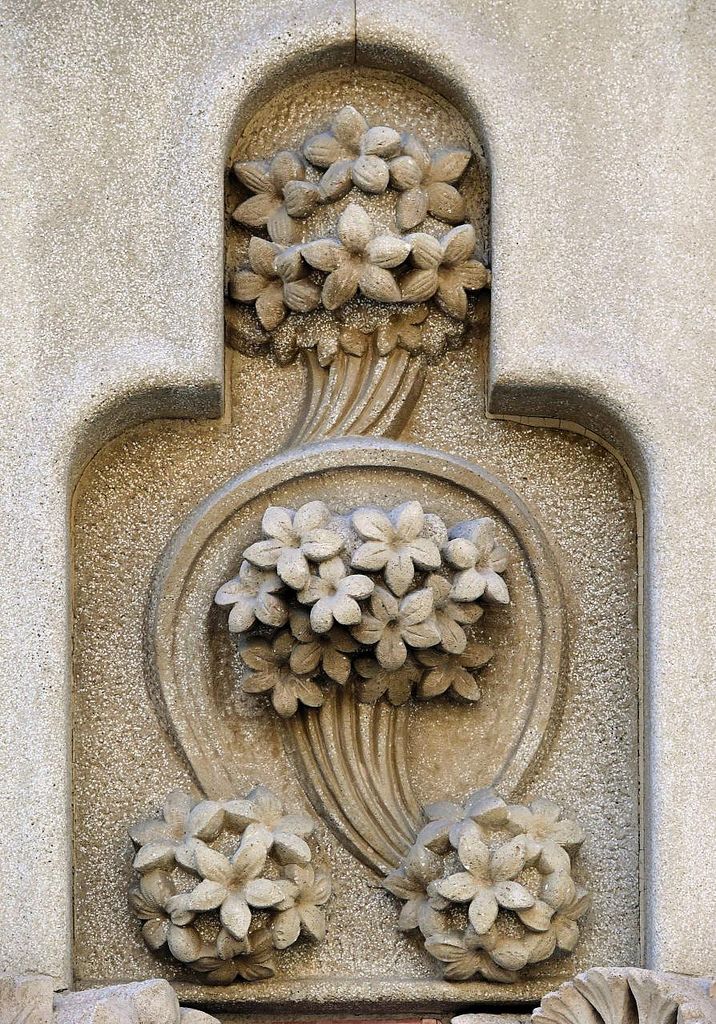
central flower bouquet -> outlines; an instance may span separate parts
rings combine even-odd
[[[240,655],[249,672],[240,681],[244,694],[269,694],[277,714],[288,719],[300,706],[321,707],[327,687],[355,682],[359,700],[370,704],[385,696],[394,705],[405,703],[414,695],[423,701],[445,694],[462,701],[478,701],[481,693],[473,674],[490,660],[493,650],[468,634],[483,615],[483,602],[509,603],[508,588],[502,576],[508,563],[507,550],[497,541],[495,522],[487,517],[449,527],[436,515],[425,512],[418,501],[409,501],[389,511],[364,507],[344,516],[332,512],[322,501],[310,501],[297,510],[271,506],[261,520],[264,537],[245,549],[238,575],[224,584],[214,598],[219,606],[230,606],[228,630],[244,635]]]

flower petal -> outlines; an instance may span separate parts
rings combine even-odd
[[[494,891],[495,897],[500,905],[509,909],[521,909],[533,906],[535,902],[535,897],[522,885],[515,881],[500,881],[494,887]]]
[[[223,903],[220,910],[221,923],[232,936],[238,940],[244,939],[247,935],[251,920],[251,912],[245,899],[240,894],[231,894]]]
[[[444,148],[434,153],[430,162],[430,177],[433,181],[454,182],[458,180],[466,170],[471,158],[471,151],[461,148]]]
[[[325,272],[331,272],[337,269],[341,262],[341,255],[344,251],[340,242],[336,239],[326,238],[307,243],[301,247],[301,253],[303,258],[309,265]]]
[[[363,154],[359,156],[353,163],[351,171],[352,180],[356,187],[367,194],[380,194],[386,191],[389,183],[389,170],[385,161],[379,156]]]
[[[362,207],[355,203],[350,203],[338,219],[337,232],[340,240],[349,251],[356,253],[362,253],[374,235],[374,228],[373,223],[369,215]]]
[[[281,150],[272,158],[270,166],[270,173],[273,185],[279,193],[288,182],[305,179],[305,164],[299,153],[292,150]]]
[[[324,940],[326,931],[325,913],[317,907],[309,904],[298,904],[298,911],[301,921],[301,926],[302,930],[311,941],[320,942]]]
[[[269,174],[269,163],[262,161],[234,162],[232,170],[240,182],[253,192],[273,192],[274,187]]]
[[[246,902],[251,906],[258,908],[265,908],[274,906],[282,901],[284,897],[282,890],[272,881],[266,878],[256,878],[249,881],[244,887],[244,891]]]
[[[303,154],[311,163],[320,168],[326,168],[346,154],[340,141],[330,132],[324,132],[311,137],[303,145]]]
[[[362,270],[359,282],[360,289],[363,295],[377,302],[401,302],[401,293],[400,288],[390,271],[374,265],[365,265]]]
[[[282,864],[293,864],[306,865],[311,861],[311,850],[303,838],[288,831],[275,832],[273,849]]]
[[[284,319],[286,315],[286,310],[283,299],[283,288],[280,282],[274,282],[263,289],[256,301],[256,313],[262,326],[269,331],[277,327]]]
[[[527,908],[518,909],[517,914],[524,925],[534,931],[541,932],[548,929],[555,910],[549,904],[540,899],[536,899],[533,905]]]
[[[383,126],[377,126],[367,130],[363,136],[361,142],[363,152],[389,158],[397,155],[400,150],[401,142],[400,135],[394,129]]]
[[[267,280],[263,277],[251,271],[246,270],[242,270],[231,276],[229,286],[229,293],[231,298],[237,301],[244,302],[254,302],[261,294],[267,284]]]
[[[272,932],[275,945],[277,949],[285,949],[294,944],[300,935],[301,923],[298,912],[294,907],[289,909],[279,912],[272,924]]]
[[[394,186],[403,192],[413,190],[417,190],[421,183],[423,178],[423,170],[412,157],[404,155],[392,160],[389,165],[390,177]]]
[[[407,302],[423,302],[428,300],[435,294],[439,284],[438,273],[433,269],[417,269],[407,273],[401,280],[401,292],[403,300]]]
[[[366,248],[366,255],[371,264],[384,268],[393,268],[404,262],[407,258],[411,251],[410,244],[404,240],[391,235],[382,235],[370,240]]]
[[[456,873],[434,883],[435,892],[453,902],[467,902],[474,898],[479,889],[478,884],[472,874],[466,871]]]
[[[373,571],[377,571],[384,568],[391,556],[391,550],[387,545],[385,541],[377,540],[369,540],[362,544],[353,555],[351,562],[351,567]]]
[[[183,963],[190,963],[200,956],[204,941],[194,927],[182,927],[172,924],[168,927],[167,941],[169,950],[176,959]]]
[[[467,296],[456,272],[447,270],[442,270],[439,275],[439,284],[436,297],[438,304],[442,310],[457,320],[464,320],[467,315]]]
[[[443,254],[443,262],[448,266],[454,266],[464,262],[471,257],[476,245],[475,228],[470,224],[463,224],[453,229],[442,238]]]
[[[515,878],[525,865],[526,857],[526,844],[524,839],[519,836],[498,848],[492,855],[490,866],[492,877],[497,881],[501,881]]]
[[[361,278],[362,267],[358,264],[347,261],[341,265],[326,278],[322,291],[322,301],[325,308],[330,311],[337,309],[352,299],[356,292]]]
[[[497,901],[491,890],[483,888],[477,891],[468,908],[468,917],[475,931],[479,934],[483,934],[491,928],[495,921],[499,910]]]
[[[302,551],[296,548],[289,548],[283,547],[280,552],[276,565],[277,572],[283,581],[295,590],[301,590],[307,585],[310,574],[309,565]]]
[[[428,194],[423,188],[415,187],[404,192],[399,196],[396,207],[396,224],[400,231],[410,231],[417,227],[424,221],[428,211]]]
[[[395,595],[400,596],[406,593],[414,578],[414,565],[408,548],[404,546],[398,549],[391,549],[385,566],[384,573],[386,581]]]
[[[380,665],[389,670],[393,671],[401,667],[405,662],[407,655],[407,650],[404,642],[395,630],[384,630],[376,646],[376,657]]]
[[[353,159],[339,159],[332,163],[322,176],[318,185],[319,194],[323,201],[334,201],[341,198],[349,193],[353,185],[352,177]]]
[[[308,216],[313,212],[320,201],[321,197],[318,186],[312,182],[294,180],[284,184],[283,192],[286,210],[289,216],[296,218],[303,218]]]
[[[275,194],[267,192],[261,192],[249,198],[240,204],[233,212],[233,219],[250,227],[258,228],[266,225],[269,218],[272,214],[281,204],[280,200]]]
[[[434,217],[448,223],[457,224],[461,222],[465,215],[465,203],[463,198],[457,190],[452,185],[442,182],[435,182],[427,185],[428,210]]]

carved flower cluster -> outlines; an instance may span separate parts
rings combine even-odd
[[[137,851],[132,864],[139,874],[138,885],[129,892],[130,905],[142,925],[143,940],[152,951],[166,950],[174,959],[212,984],[230,984],[238,978],[249,981],[274,976],[276,952],[293,945],[301,936],[320,943],[326,934],[325,906],[331,894],[330,875],[324,867],[312,864],[312,851],[307,841],[314,827],[313,819],[303,813],[285,814],[281,802],[268,788],[258,785],[245,798],[221,802],[197,800],[178,790],[167,795],[160,817],[139,822],[128,831]]]
[[[577,822],[563,816],[560,806],[546,799],[536,799],[527,806],[506,804],[493,790],[485,789],[474,793],[463,805],[444,802],[425,807],[426,822],[399,868],[386,877],[382,885],[404,903],[397,927],[404,932],[419,932],[429,954],[444,964],[444,975],[447,980],[463,981],[478,975],[489,981],[511,983],[531,965],[574,951],[580,935],[578,922],[589,909],[591,896],[572,879],[572,858],[586,837]]]
[[[237,206],[232,218],[255,232],[265,230],[269,239],[253,232],[248,249],[248,265],[231,276],[228,293],[237,302],[254,303],[258,320],[266,331],[274,331],[290,312],[307,313],[320,307],[333,312],[359,295],[378,303],[410,303],[432,301],[457,321],[465,320],[468,310],[467,292],[487,287],[491,278],[488,270],[475,256],[476,238],[473,226],[465,222],[465,202],[456,186],[469,164],[471,152],[457,147],[430,154],[416,137],[382,126],[370,127],[363,116],[350,105],[337,112],[328,130],[305,141],[301,151],[281,151],[270,161],[237,162],[233,168],[235,176],[252,195]],[[352,201],[338,217],[334,236],[302,240],[301,222],[319,207],[343,199],[354,189],[371,196],[386,192],[391,185],[398,195],[394,216],[398,234],[381,231],[361,204]],[[425,231],[415,231],[428,216],[456,227],[437,237]],[[324,172],[317,181],[306,180],[310,167]]]
[[[323,684],[344,685],[355,678],[360,699],[372,703],[385,696],[394,704],[404,703],[415,693],[418,699],[430,699],[445,694],[464,701],[477,701],[481,695],[473,673],[491,659],[492,649],[469,638],[465,628],[474,625],[483,614],[482,602],[505,604],[510,600],[503,574],[508,564],[507,550],[497,540],[495,522],[487,518],[461,523],[449,529],[438,516],[428,513],[414,500],[386,512],[376,508],[361,508],[346,516],[334,515],[322,501],[311,501],[297,510],[269,506],[262,519],[263,538],[245,549],[238,575],[219,588],[214,601],[229,608],[229,631],[246,635],[239,652],[249,671],[242,676],[242,690],[249,694],[270,694],[274,709],[283,717],[293,716],[300,704],[316,708],[324,702]]]

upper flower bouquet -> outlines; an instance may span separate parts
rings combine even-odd
[[[369,339],[377,338],[385,351],[387,337],[412,354],[424,352],[434,357],[461,337],[470,309],[469,293],[488,287],[491,274],[476,252],[477,240],[460,184],[472,157],[468,149],[447,147],[431,154],[415,135],[383,126],[371,126],[356,109],[349,105],[336,112],[328,129],[307,139],[300,150],[282,150],[269,160],[238,161],[231,169],[244,197],[231,212],[233,222],[249,233],[244,265],[229,266],[228,341],[246,352],[270,343],[279,360],[291,359],[299,348],[316,348],[322,365],[329,365],[340,347],[352,353]]]

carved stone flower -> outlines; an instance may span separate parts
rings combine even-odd
[[[482,937],[470,930],[464,934],[456,930],[445,933],[432,935],[425,941],[425,947],[430,954],[447,965],[444,970],[444,977],[451,981],[465,981],[479,974],[488,981],[504,983],[511,983],[517,980],[516,973],[501,967],[493,960],[482,944]]]
[[[452,654],[460,654],[466,649],[467,637],[461,625],[475,623],[483,616],[483,610],[478,604],[464,602],[458,603],[452,599],[452,583],[444,577],[432,574],[427,579],[425,585],[433,592],[433,604],[436,622],[440,632],[442,649]]]
[[[275,568],[280,578],[295,590],[302,590],[308,583],[310,575],[309,561],[321,562],[337,555],[343,545],[340,535],[325,528],[332,517],[330,511],[322,501],[312,501],[301,506],[298,511],[272,506],[267,509],[262,519],[262,530],[269,538],[253,544],[244,551],[244,557],[259,568]]]
[[[228,801],[224,805],[227,823],[251,835],[258,834],[267,850],[273,850],[282,864],[309,864],[311,852],[304,838],[312,833],[314,826],[313,818],[303,813],[285,814],[280,800],[266,786],[256,785],[245,798]]]
[[[508,564],[508,552],[497,540],[495,523],[490,517],[458,524],[449,531],[449,541],[443,550],[446,560],[460,570],[453,580],[452,597],[457,602],[472,601],[482,598],[501,604],[509,603],[508,587],[501,576]]]
[[[221,930],[214,947],[209,947],[200,958],[192,964],[192,968],[204,974],[206,983],[220,985],[229,985],[239,977],[247,981],[254,981],[269,978],[275,975],[274,947],[270,931],[266,928],[260,927],[250,932],[244,940],[238,942],[225,929]]]
[[[237,851],[230,858],[208,847],[199,848],[196,855],[196,866],[203,879],[192,892],[174,897],[175,905],[179,910],[200,911],[218,909],[222,925],[237,940],[246,939],[252,919],[252,909],[263,909],[277,905],[283,898],[283,893],[276,883],[267,878],[260,877],[266,862],[267,852],[266,845],[259,834],[250,834],[243,837]]]
[[[440,801],[426,806],[423,811],[428,823],[419,831],[416,841],[437,853],[445,853],[452,847],[457,849],[462,832],[468,827],[501,827],[507,822],[508,810],[506,803],[490,789],[481,789],[472,794],[465,807],[449,801]]]
[[[302,603],[311,604],[310,621],[312,629],[317,633],[327,633],[337,623],[348,626],[358,624],[361,620],[362,613],[358,600],[366,598],[371,594],[374,588],[374,583],[369,577],[358,574],[349,574],[342,560],[336,556],[323,562],[318,566],[318,575],[312,575],[304,589],[299,592],[298,597]]]
[[[476,240],[474,228],[469,224],[463,224],[453,229],[440,239],[424,233],[419,233],[409,236],[411,247],[411,258],[416,268],[405,275],[402,282],[402,300],[409,302],[423,302],[435,296],[438,304],[446,313],[458,320],[464,320],[467,315],[467,290],[478,290],[488,286],[490,275],[486,267],[474,258]]]
[[[129,898],[130,904],[137,917],[144,922],[142,926],[142,935],[148,947],[154,951],[159,950],[166,942],[173,956],[183,962],[189,962],[196,958],[202,946],[202,940],[194,927],[181,927],[173,923],[167,909],[167,903],[176,893],[176,887],[170,875],[163,871],[156,869],[141,876],[138,887],[130,891]]]
[[[416,656],[419,663],[429,669],[422,675],[418,689],[418,695],[421,700],[428,700],[449,692],[452,696],[464,701],[475,702],[481,698],[481,691],[472,673],[487,664],[494,652],[488,646],[474,642],[469,642],[460,654],[449,654],[433,649],[419,652]]]
[[[405,135],[402,144],[403,154],[390,162],[390,177],[393,185],[403,192],[397,204],[396,219],[399,228],[404,231],[411,230],[421,223],[429,213],[437,219],[455,224],[461,223],[465,215],[465,202],[453,183],[460,179],[472,157],[468,150],[457,148],[443,149],[430,156],[424,146],[413,135]]]
[[[252,235],[248,247],[249,269],[245,268],[235,273],[230,279],[230,294],[233,299],[242,302],[254,302],[257,315],[263,327],[269,331],[275,329],[284,319],[288,310],[305,313],[314,309],[321,303],[321,289],[305,276],[305,267],[297,248],[287,249],[283,246]]]
[[[285,624],[288,619],[288,609],[285,603],[275,594],[283,588],[283,582],[276,573],[258,568],[245,560],[241,565],[238,576],[228,581],[219,588],[214,599],[218,606],[232,606],[228,619],[228,627],[231,632],[243,632],[251,628],[256,620],[273,627],[279,627]]]
[[[383,571],[389,587],[398,596],[405,594],[413,580],[416,568],[425,570],[438,568],[441,563],[440,552],[435,542],[425,535],[426,518],[419,502],[411,501],[398,507],[387,514],[375,509],[362,509],[353,513],[352,522],[357,532],[364,542],[354,554],[351,563],[353,567],[370,571]]]
[[[325,912],[323,908],[331,894],[331,882],[329,874],[322,868],[309,865],[302,867],[292,865],[285,868],[285,878],[276,883],[284,894],[283,901],[277,905],[279,911],[272,925],[275,946],[279,949],[286,948],[294,943],[302,933],[315,942],[321,942],[325,938],[326,928]]]
[[[194,802],[189,795],[180,790],[175,790],[168,794],[163,806],[161,818],[142,820],[129,829],[129,834],[138,850],[133,862],[134,869],[142,873],[152,871],[157,868],[171,868],[175,862],[190,870],[194,869],[196,848],[216,838],[222,826],[224,814],[222,806],[218,803],[211,801]]]
[[[414,687],[419,683],[423,670],[408,652],[405,662],[397,669],[385,669],[375,658],[361,658],[356,661],[356,671],[362,678],[358,692],[359,699],[365,703],[374,703],[386,694],[392,705],[397,706],[407,702],[412,695]]]
[[[344,106],[334,117],[329,130],[309,138],[304,144],[303,151],[306,158],[317,167],[329,169],[320,183],[321,192],[324,197],[334,199],[346,194],[353,185],[365,192],[375,194],[384,192],[388,186],[390,174],[387,161],[400,151],[401,141],[399,134],[392,129],[381,126],[370,128],[365,118],[353,106]]]
[[[287,149],[278,153],[270,162],[264,161],[236,162],[233,167],[234,173],[244,186],[255,194],[240,204],[233,212],[233,219],[252,228],[267,227],[270,237],[275,241],[286,244],[297,241],[300,234],[300,227],[288,214],[285,204],[284,189],[289,182],[305,179],[305,164],[299,153]]]
[[[524,840],[517,838],[493,851],[479,838],[479,830],[475,828],[462,831],[458,846],[458,856],[465,870],[451,875],[435,884],[435,892],[453,902],[467,902],[470,923],[478,934],[485,934],[495,922],[500,907],[517,910],[534,906],[535,898],[526,887],[514,880],[524,867],[526,860],[526,848]]]
[[[578,922],[588,911],[591,905],[591,896],[586,890],[576,887],[572,879],[566,875],[560,875],[558,888],[553,889],[552,896],[553,915],[546,929],[528,937],[529,961],[533,963],[546,959],[557,949],[565,953],[571,953],[575,949],[580,936]],[[547,894],[542,894],[547,899]]]
[[[376,645],[375,656],[381,667],[393,671],[404,665],[407,657],[407,646],[422,649],[438,644],[440,635],[432,615],[432,592],[426,589],[414,591],[399,601],[394,595],[382,588],[376,587],[371,597],[371,613],[364,613],[361,623],[352,628],[353,635],[361,644]]]
[[[358,650],[358,643],[341,627],[335,626],[325,634],[316,634],[311,628],[309,615],[297,609],[290,613],[291,632],[298,642],[292,649],[289,661],[291,669],[298,675],[311,675],[320,668],[331,679],[341,685],[345,685],[349,678],[351,670],[351,655]]]
[[[350,301],[359,289],[368,298],[378,302],[400,302],[402,292],[389,270],[404,262],[410,252],[410,244],[405,240],[389,234],[378,235],[369,214],[361,207],[351,203],[338,219],[337,230],[338,238],[328,238],[310,242],[301,247],[302,258],[313,267],[328,273],[322,289],[322,303],[327,310],[334,310]]]
[[[413,310],[404,314],[397,314],[390,319],[387,324],[380,325],[376,331],[376,347],[380,355],[385,356],[397,348],[402,349],[410,353],[420,352],[422,348],[423,337],[420,325],[427,319],[429,309],[425,306],[418,306]]]
[[[505,827],[514,835],[524,836],[528,861],[534,861],[546,850],[553,846],[561,847],[574,852],[584,842],[585,834],[580,825],[571,818],[561,818],[562,810],[559,805],[551,801],[539,798],[532,801],[528,807],[513,804],[508,807],[509,817]]]
[[[449,905],[448,901],[436,894],[428,895],[429,884],[442,876],[443,868],[443,859],[416,843],[411,849],[405,860],[404,865],[388,874],[382,883],[384,887],[394,895],[405,902],[398,921],[398,929],[402,931],[420,930],[426,937],[445,928],[447,919],[439,912],[446,909]]]
[[[296,713],[299,702],[311,707],[321,707],[324,697],[319,687],[310,677],[297,675],[290,667],[290,656],[295,642],[287,630],[269,642],[259,638],[252,638],[243,644],[240,652],[243,661],[253,671],[242,679],[242,688],[245,693],[254,694],[270,693],[273,706],[280,717],[289,717]]]

